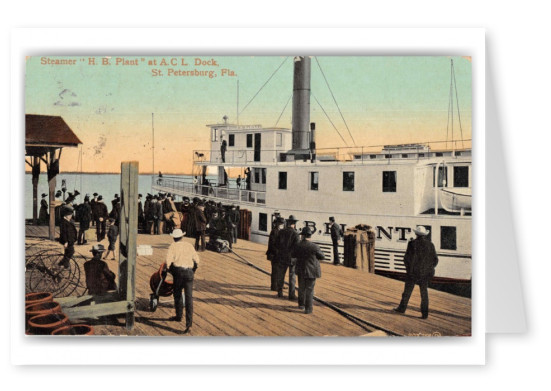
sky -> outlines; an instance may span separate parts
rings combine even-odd
[[[163,57],[99,56],[27,57],[25,84],[25,113],[61,116],[83,143],[79,148],[64,148],[60,164],[60,171],[107,172],[120,172],[120,161],[137,160],[143,173],[156,172],[183,174],[192,173],[192,151],[209,149],[209,124],[221,123],[225,114],[233,124],[291,127],[293,57],[275,56],[250,57],[167,56]],[[451,59],[455,70],[453,139],[470,139],[472,110],[471,59],[467,57],[427,56],[354,56],[312,57],[311,100],[311,122],[316,122],[317,148],[364,146],[451,140],[451,124],[449,120]],[[459,103],[460,130],[456,99]]]

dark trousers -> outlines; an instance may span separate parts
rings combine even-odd
[[[64,268],[68,268],[70,264],[70,260],[73,256],[75,251],[74,248],[74,243],[68,243],[68,245],[65,249],[64,251],[64,255],[62,259],[59,263],[59,265],[66,267]]]
[[[237,225],[235,225],[231,227],[232,233],[233,243],[236,243],[237,241],[238,232],[238,228]]]
[[[340,263],[338,249],[338,239],[334,238],[332,238],[333,252],[333,262],[335,265]]]
[[[428,285],[429,281],[427,280],[415,281],[411,279],[407,279],[405,282],[404,290],[402,295],[402,299],[398,308],[401,310],[406,311],[410,297],[416,284],[420,285],[419,286],[421,298],[421,312],[423,316],[428,316],[429,308]]]
[[[200,250],[203,251],[204,251],[206,246],[205,239],[205,231],[197,231],[196,234],[195,249],[196,251],[199,250],[199,240],[201,240],[201,245]]]
[[[316,278],[305,278],[298,274],[298,306],[305,306],[305,313],[312,313],[313,309],[314,285],[315,287]]]
[[[183,315],[184,302],[184,298],[181,291],[184,290],[185,300],[185,311],[186,327],[191,327],[193,319],[193,283],[194,273],[192,269],[179,267],[173,267],[169,270],[173,276],[173,293],[176,316],[178,319],[182,319]]]
[[[283,290],[285,280],[285,276],[288,268],[289,272],[289,299],[292,299],[296,297],[295,292],[296,279],[295,276],[295,271],[296,265],[289,265],[278,263],[277,280],[277,288],[278,292]]]
[[[106,222],[104,218],[104,220],[100,222],[98,217],[98,219],[96,221],[96,231],[97,241],[100,241],[104,239],[106,235]]]
[[[271,261],[271,290],[273,291],[277,291],[277,282],[278,270],[278,266],[277,262],[273,261]]]
[[[153,229],[153,234],[157,235],[160,234],[160,219],[156,217],[155,217],[153,221],[154,226]]]
[[[85,229],[79,228],[78,237],[77,243],[79,244],[83,244],[87,243],[86,239],[85,234],[87,230],[88,229]]]

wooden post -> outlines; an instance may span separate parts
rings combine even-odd
[[[40,162],[39,157],[33,155],[32,162],[32,174],[33,196],[33,225],[38,225],[37,216],[37,195],[38,190],[37,189],[39,180],[40,170]]]
[[[137,202],[138,196],[138,171],[139,163],[135,162],[121,162],[121,212],[119,228],[120,232],[119,261],[119,292],[120,300],[130,303],[134,303],[135,297],[135,274],[136,260],[137,242],[138,206]],[[126,329],[132,330],[134,323],[134,305],[127,309],[126,316]]]
[[[56,174],[52,174],[51,170],[53,165],[55,164],[55,148],[50,149],[50,156],[48,170],[49,199],[49,208],[50,212],[49,217],[49,240],[55,240],[55,196],[56,178]]]

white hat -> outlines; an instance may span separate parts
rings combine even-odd
[[[423,226],[420,225],[413,229],[413,230],[416,235],[421,236],[425,236],[429,234],[430,232],[431,231],[425,228],[427,227]]]
[[[170,235],[174,238],[180,238],[184,236],[184,232],[180,229],[175,229]]]

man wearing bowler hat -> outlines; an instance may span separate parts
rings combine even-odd
[[[319,261],[324,259],[324,255],[317,244],[311,242],[312,230],[307,226],[301,230],[302,241],[297,244],[292,252],[292,256],[296,258],[296,271],[298,278],[298,303],[299,309],[304,309],[304,314],[311,314],[313,310],[314,287],[317,278],[321,278],[321,267]]]
[[[61,209],[60,235],[59,241],[64,247],[64,255],[62,259],[57,265],[62,266],[65,268],[69,268],[70,264],[70,260],[74,254],[74,244],[77,240],[77,230],[74,221],[72,220],[73,212],[73,208],[69,206],[64,205]]]
[[[293,300],[296,299],[295,290],[295,268],[296,260],[291,255],[292,251],[299,241],[299,237],[296,231],[295,227],[297,219],[291,214],[287,220],[287,227],[281,230],[277,235],[275,240],[276,256],[276,260],[278,265],[277,294],[278,297],[283,297],[283,289],[287,268],[289,271],[289,300]]]
[[[101,241],[105,238],[106,234],[106,221],[108,217],[108,213],[107,206],[104,204],[102,195],[99,195],[95,204],[95,208],[96,214],[95,212],[96,222],[96,230],[97,242]]]
[[[99,295],[104,294],[109,290],[116,290],[115,275],[109,268],[106,262],[102,261],[102,255],[105,250],[104,246],[100,244],[97,244],[93,246],[91,251],[93,256],[91,260],[85,262],[84,267],[86,279],[86,283],[89,293],[93,295]]]
[[[428,237],[430,231],[423,226],[418,226],[413,230],[416,235],[416,239],[410,239],[404,258],[404,264],[406,268],[406,277],[404,290],[402,295],[402,299],[398,307],[393,310],[399,313],[405,313],[409,299],[416,284],[419,285],[421,297],[421,311],[423,320],[428,318],[429,308],[428,285],[435,272],[435,268],[438,263],[438,258],[433,244]]]

